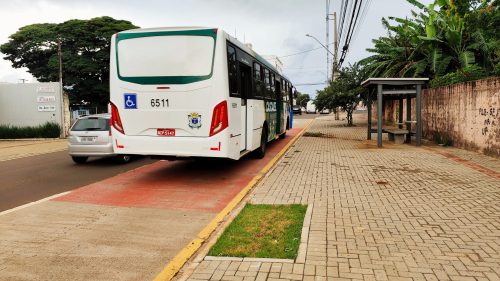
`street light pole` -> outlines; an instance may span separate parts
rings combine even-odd
[[[323,44],[315,37],[309,34],[306,34],[307,37],[310,37],[317,41],[327,52],[333,56],[335,55]],[[329,80],[329,76],[328,74],[330,66],[328,60],[327,61],[327,77],[326,81],[328,82]]]
[[[337,22],[336,12],[333,13],[334,29],[334,56],[332,66],[332,81],[335,80],[335,74],[338,70],[337,69],[337,59],[338,49]]]
[[[329,0],[325,0],[326,4],[326,39],[325,43],[327,47],[329,43]],[[327,64],[327,81],[329,81],[329,53],[327,53],[326,66]],[[333,73],[332,74],[333,76]]]

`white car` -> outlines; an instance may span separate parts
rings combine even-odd
[[[74,162],[80,164],[85,163],[89,157],[117,157],[120,161],[125,163],[131,160],[131,155],[116,155],[113,150],[112,139],[110,131],[110,122],[111,114],[97,114],[83,117],[77,120],[70,129],[68,140],[68,151]]]
[[[306,107],[306,113],[309,114],[311,113],[314,114],[316,113],[316,107],[314,103],[314,101],[308,101]]]
[[[326,109],[326,108],[322,110],[321,109],[320,114],[330,114],[330,109]]]

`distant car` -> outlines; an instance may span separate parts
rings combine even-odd
[[[302,110],[300,106],[298,105],[293,105],[293,112],[294,114],[298,114],[300,115],[302,114]]]
[[[308,114],[312,113],[312,114],[316,113],[316,107],[313,101],[308,101],[306,107],[306,113]]]
[[[114,153],[111,134],[110,131],[110,122],[111,114],[96,114],[94,115],[89,115],[78,119],[71,128],[68,139],[68,152],[74,162],[80,164],[85,163],[89,157],[115,157],[120,161],[124,163],[131,161],[131,155],[118,155]]]
[[[324,109],[320,111],[320,114],[329,114],[330,112],[330,110],[328,109]]]

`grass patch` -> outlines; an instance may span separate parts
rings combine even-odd
[[[7,125],[0,125],[0,139],[6,139],[29,138],[55,138],[59,137],[61,128],[58,124],[52,122],[48,122],[44,124],[37,126],[27,126],[23,127]]]
[[[300,243],[302,227],[307,206],[294,204],[290,205],[260,205],[247,204],[240,213],[224,232],[209,252],[210,256],[252,257],[261,258],[273,258],[292,259],[296,258]]]

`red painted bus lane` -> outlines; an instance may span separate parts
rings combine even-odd
[[[255,159],[249,156],[237,161],[217,159],[211,159],[196,161],[160,161],[113,177],[78,189],[66,195],[52,200],[56,201],[127,207],[190,210],[205,212],[218,212],[224,208],[231,199],[251,181],[260,171],[301,129],[291,129],[285,139],[275,141],[269,144],[265,159]]]

